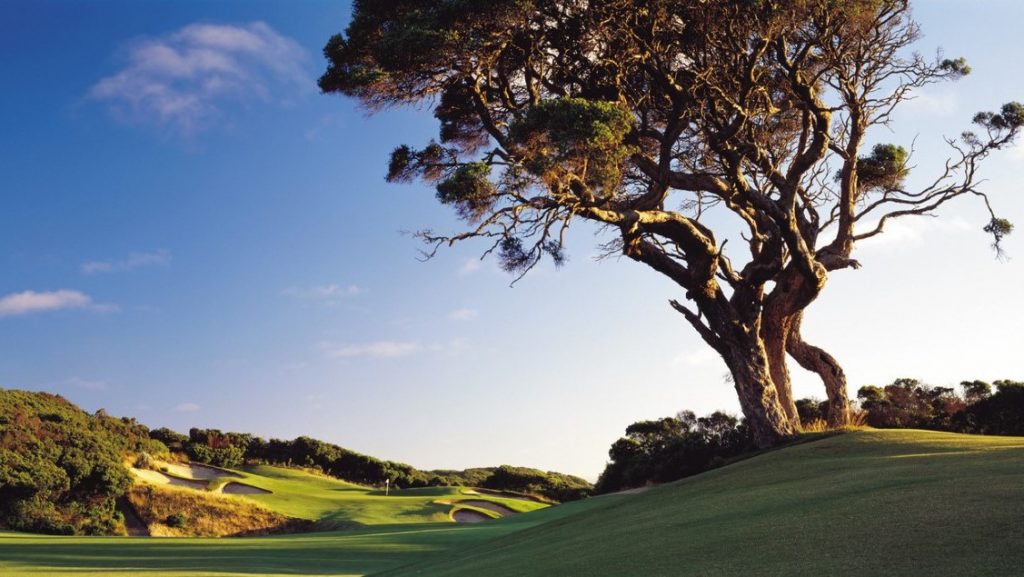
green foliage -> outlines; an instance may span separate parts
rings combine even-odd
[[[510,127],[510,136],[529,171],[549,184],[561,183],[566,186],[576,185],[573,179],[578,179],[596,196],[615,194],[621,184],[625,162],[634,151],[634,147],[624,144],[625,139],[634,126],[631,113],[616,102],[596,101],[579,98],[561,98],[539,102],[528,110],[525,116]]]
[[[186,513],[178,512],[167,516],[164,522],[168,527],[177,528],[184,528],[188,526],[189,521],[189,517]]]
[[[1001,241],[1013,231],[1014,226],[1008,219],[998,218],[993,216],[989,223],[983,229],[983,231],[992,235],[994,240],[992,245],[998,250],[1000,247]]]
[[[866,190],[878,189],[887,190],[892,190],[900,187],[909,172],[907,165],[909,154],[907,150],[902,147],[891,144],[879,144],[874,146],[870,156],[860,158],[857,167],[857,175],[860,186]]]
[[[497,197],[497,188],[488,180],[492,169],[488,164],[481,162],[472,162],[458,167],[451,176],[437,184],[437,198],[441,203],[455,207],[458,214],[467,221],[476,222],[492,209]]]
[[[121,462],[124,455],[144,448],[166,453],[167,449],[149,439],[147,430],[132,419],[117,419],[100,412],[95,415],[85,413],[61,397],[42,393],[0,389],[0,527],[29,531],[62,534],[116,534],[121,524],[121,518],[115,507],[115,500],[127,490],[131,483],[130,475]]]
[[[165,427],[155,429],[149,432],[150,438],[161,443],[166,447],[172,450],[179,451],[183,450],[185,445],[189,440],[188,436]]]
[[[484,480],[481,486],[493,490],[544,496],[549,499],[561,502],[578,500],[590,495],[594,486],[582,478],[555,472],[546,472],[536,469],[503,465],[494,470],[490,477]]]
[[[862,407],[867,413],[867,425],[879,428],[914,428],[938,430],[952,430],[954,416],[965,408],[965,402],[957,396],[952,388],[928,386],[915,379],[901,378],[884,387],[864,386],[857,393]]]
[[[653,421],[639,421],[626,428],[626,436],[616,441],[609,450],[610,461],[598,480],[596,487],[597,493],[609,493],[653,483],[664,483],[696,474],[724,463],[726,459],[734,457],[753,448],[753,441],[750,429],[734,417],[719,411],[698,419],[692,411],[682,411],[675,417],[669,417]]]
[[[969,75],[972,71],[965,58],[960,57],[955,59],[944,59],[940,64],[941,69],[955,78],[958,78]]]
[[[1024,382],[1002,380],[994,382],[996,394],[983,394],[988,392],[987,383],[975,381],[971,388],[975,400],[955,419],[956,429],[966,432],[994,435],[1009,435],[1024,436]]]
[[[989,383],[978,380],[973,381],[963,381],[960,384],[965,400],[968,404],[973,404],[990,396],[992,392],[992,388]]]

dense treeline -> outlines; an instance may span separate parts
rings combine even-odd
[[[688,410],[675,416],[653,421],[641,421],[628,426],[626,435],[613,444],[609,452],[610,460],[594,488],[598,494],[676,480],[710,469],[753,449],[753,441],[750,431],[742,421],[720,412],[698,419]],[[983,381],[963,381],[959,393],[954,388],[931,386],[914,379],[901,378],[886,386],[863,386],[858,391],[859,411],[856,418],[864,424],[878,428],[914,428],[978,434],[1024,436],[1024,382],[1000,380],[990,384]],[[825,429],[828,402],[815,399],[799,399],[796,404],[805,431]]]
[[[596,492],[605,493],[643,486],[649,483],[662,483],[699,473],[722,463],[727,459],[751,450],[754,446],[752,433],[745,423],[720,411],[698,419],[692,411],[682,411],[675,416],[653,421],[640,421],[627,427],[625,436],[614,443],[609,452],[610,460],[595,487]]]
[[[405,463],[383,460],[355,452],[330,443],[304,436],[291,440],[272,439],[267,440],[245,433],[193,428],[187,436],[167,429],[154,429],[150,434],[173,450],[185,452],[191,460],[223,467],[236,467],[246,462],[311,468],[346,481],[366,485],[383,485],[388,479],[393,486],[409,488],[435,486],[474,486],[541,496],[551,500],[564,501],[579,499],[591,494],[592,485],[584,479],[564,474],[503,465],[497,468],[477,468],[460,471],[447,470],[423,471]]]
[[[866,386],[859,389],[858,399],[868,425],[879,428],[916,428],[991,435],[1024,435],[1024,382],[998,380],[991,384],[983,381],[965,381],[960,384],[960,396],[953,388],[930,386],[914,379],[901,378],[884,387]]]
[[[132,419],[111,417],[101,410],[92,416],[61,397],[49,394],[0,389],[0,528],[58,534],[116,534],[122,530],[123,520],[116,508],[116,501],[131,486],[131,476],[121,461],[126,454],[146,452],[159,454],[168,452],[163,445],[150,439],[147,428]]]
[[[564,502],[582,499],[590,495],[593,491],[593,486],[587,481],[579,477],[553,472],[546,472],[536,469],[503,465],[494,470],[479,486],[498,491],[542,496],[553,501]]]

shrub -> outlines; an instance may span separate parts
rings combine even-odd
[[[177,528],[184,528],[188,525],[189,517],[186,513],[178,512],[170,515],[165,519],[165,523],[168,527]]]

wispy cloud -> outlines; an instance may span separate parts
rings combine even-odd
[[[65,381],[65,384],[81,389],[89,391],[103,391],[108,389],[107,383],[103,381],[85,379],[75,376]]]
[[[152,252],[130,253],[126,258],[115,260],[97,260],[84,262],[81,266],[81,271],[86,274],[95,274],[129,270],[146,267],[161,266],[165,267],[170,264],[172,256],[169,250],[160,249]]]
[[[331,305],[336,305],[342,301],[356,296],[362,294],[367,291],[363,287],[353,284],[342,285],[340,284],[328,284],[326,285],[316,285],[304,287],[293,286],[285,289],[282,294],[295,298],[305,300],[319,301]]]
[[[461,321],[467,321],[476,319],[480,314],[477,310],[469,308],[461,308],[451,311],[448,315],[449,320]]]
[[[379,358],[395,358],[407,356],[420,352],[424,348],[420,343],[413,341],[396,341],[387,340],[358,344],[321,343],[320,348],[326,357],[334,359],[343,359],[360,357]]]
[[[107,304],[96,304],[91,297],[81,292],[73,290],[61,290],[45,292],[38,292],[29,290],[0,297],[0,317],[15,316],[69,309],[87,309],[102,312],[109,312],[118,310],[116,306]]]
[[[280,34],[262,21],[239,25],[193,24],[165,36],[135,41],[126,51],[126,63],[119,71],[96,82],[87,95],[92,99],[106,104],[119,119],[166,128],[188,137],[208,128],[214,121],[243,104],[256,100],[265,102],[288,99],[312,86],[310,76],[306,69],[307,54],[296,41]]]
[[[928,88],[913,91],[910,98],[901,110],[912,116],[924,116],[929,118],[942,117],[950,117],[959,111],[959,103],[956,93],[950,90]]]
[[[477,258],[471,258],[465,260],[458,270],[458,275],[463,277],[471,275],[480,270],[482,266],[481,260]]]
[[[976,230],[980,230],[981,226],[973,225],[962,217],[942,218],[917,218],[895,219],[887,222],[882,233],[876,236],[861,241],[858,245],[859,250],[866,252],[875,251],[883,251],[887,253],[923,245],[930,236],[938,234],[943,236],[960,235]],[[865,225],[864,230],[873,230],[877,223],[872,222]]]
[[[184,402],[186,403],[181,403],[175,406],[173,410],[176,412],[196,412],[201,409],[200,405],[192,402]]]

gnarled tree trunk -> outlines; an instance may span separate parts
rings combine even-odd
[[[771,374],[769,359],[763,342],[759,336],[750,336],[747,340],[725,343],[723,358],[730,370],[744,416],[753,431],[756,445],[763,448],[775,445],[781,440],[798,432],[798,421],[790,417],[784,409]]]
[[[847,383],[845,373],[835,358],[825,351],[803,341],[800,331],[803,315],[802,311],[794,317],[787,342],[787,349],[790,355],[805,369],[816,373],[823,381],[826,391],[828,406],[827,420],[830,427],[841,427],[849,424],[850,406],[847,389]]]

